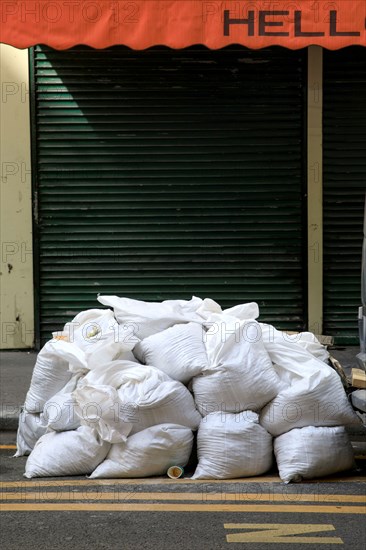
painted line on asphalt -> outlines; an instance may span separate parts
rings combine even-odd
[[[0,450],[6,449],[10,449],[15,450],[17,449],[17,446],[15,445],[0,445]]]
[[[353,514],[355,515],[366,514],[366,510],[364,506],[360,506],[294,505],[275,505],[255,504],[251,505],[231,504],[206,504],[206,505],[190,503],[185,504],[139,503],[104,503],[99,502],[95,503],[12,503],[0,504],[0,512],[61,511],[81,511],[136,512],[206,512],[241,512],[247,513],[251,512],[264,513],[305,513],[328,514]]]
[[[335,531],[335,527],[330,524],[276,524],[233,523],[224,525],[225,529],[245,530],[245,531],[229,534],[226,537],[228,543],[256,543],[254,542],[292,544],[296,543],[307,544],[314,544],[317,546],[320,544],[343,544],[343,540],[338,537],[300,537],[295,535],[310,533],[319,533]]]
[[[263,494],[249,493],[212,493],[203,491],[199,493],[179,492],[144,492],[138,493],[123,491],[106,492],[94,491],[88,491],[78,492],[70,490],[66,492],[53,491],[45,492],[44,490],[36,492],[0,492],[1,499],[5,501],[19,500],[26,501],[30,500],[47,501],[56,500],[85,501],[100,501],[104,500],[119,501],[124,500],[128,501],[141,500],[168,501],[199,501],[203,503],[209,501],[218,501],[222,502],[231,501],[248,501],[283,502],[287,504],[300,502],[331,503],[350,503],[359,504],[366,503],[366,496],[362,495],[335,495],[284,493]]]

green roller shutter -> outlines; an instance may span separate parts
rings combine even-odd
[[[361,264],[363,229],[363,217],[366,186],[366,48],[353,47],[338,51],[324,51],[324,168],[324,332],[335,336],[339,343],[357,343],[358,336],[357,321],[358,308],[361,304]]]
[[[96,306],[96,294],[103,293],[157,301],[171,298],[212,297],[225,307],[244,301],[259,301],[262,319],[292,330],[303,328],[305,315],[303,218],[304,192],[304,82],[306,70],[306,52],[277,48],[255,51],[237,47],[214,51],[199,47],[176,51],[164,47],[135,52],[121,46],[102,51],[81,47],[61,52],[38,46],[32,53],[34,103],[36,184],[38,207],[38,304],[42,341],[80,310]]]

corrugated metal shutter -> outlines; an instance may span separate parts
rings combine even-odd
[[[357,318],[358,308],[361,304],[361,264],[363,229],[363,213],[366,185],[366,48],[353,47],[338,51],[324,51],[324,58],[324,215],[324,332],[336,336],[338,343],[358,343]]]
[[[79,310],[95,306],[97,293],[109,293],[149,300],[188,298],[193,294],[218,300],[225,307],[251,299],[259,302],[263,319],[293,330],[303,328],[304,313],[303,218],[304,169],[303,164],[305,52],[277,48],[258,51],[236,48],[213,51],[200,47],[177,51],[161,48],[138,52],[121,47],[100,51],[79,47],[64,52],[38,46],[33,52],[36,136],[36,162],[39,222],[39,302],[42,339],[48,338],[51,330],[58,328]]]

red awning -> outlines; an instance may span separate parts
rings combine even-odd
[[[182,48],[196,44],[202,44],[212,49],[222,48],[230,44],[240,44],[254,49],[276,45],[296,49],[315,44],[330,49],[337,49],[351,45],[366,45],[366,0],[234,0],[230,1],[166,0],[0,0],[1,42],[23,49],[38,44],[45,44],[57,49],[65,49],[80,44],[103,48],[114,45],[125,45],[137,50],[144,49],[156,45],[164,45],[173,48]]]

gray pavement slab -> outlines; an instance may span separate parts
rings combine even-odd
[[[9,352],[5,351],[0,351],[0,430],[8,429],[12,430],[17,428],[20,411],[30,384],[33,368],[36,360],[37,352],[31,351],[13,351]]]

